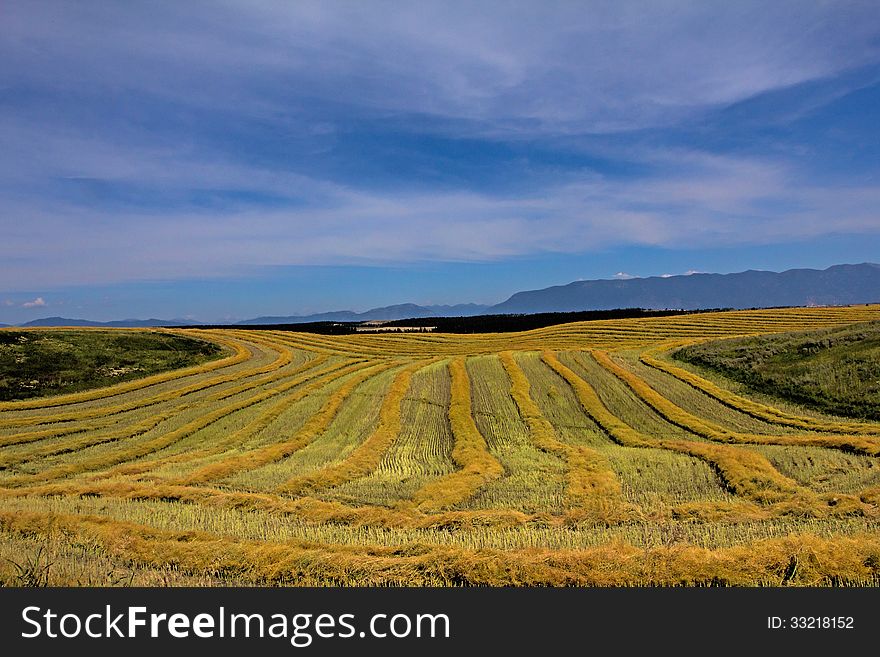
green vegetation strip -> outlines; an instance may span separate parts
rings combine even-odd
[[[14,411],[61,406],[111,397],[168,381],[207,372],[241,363],[251,357],[251,351],[237,342],[209,333],[199,334],[199,338],[191,341],[199,345],[214,343],[233,350],[233,354],[229,357],[181,369],[175,369],[104,388],[22,401],[0,401],[0,411]],[[89,362],[81,352],[88,351],[88,346],[70,344],[71,355],[62,358],[60,365],[73,365],[73,375],[78,384],[92,389],[96,385],[107,385],[118,381],[118,377],[96,382],[95,361]],[[11,396],[18,386],[13,385],[21,378],[22,366],[27,360],[28,354],[22,354],[26,361],[16,362],[20,356],[14,355],[16,338],[11,343],[7,342],[17,332],[0,330],[0,343],[3,347],[4,356],[0,361],[5,369],[3,375],[8,391],[6,396]],[[46,373],[48,382],[59,377],[59,364],[45,362],[46,355],[41,349],[35,366],[39,371]],[[156,335],[170,335],[176,338],[191,339],[186,332],[163,333]],[[167,367],[179,368],[178,361],[165,360]],[[202,361],[220,353],[212,349],[208,355],[202,356]],[[40,386],[40,379],[29,379],[27,384]],[[116,333],[126,333],[126,331],[114,331],[110,336],[115,340],[121,337]],[[83,334],[88,337],[91,331],[77,331],[75,335]],[[120,347],[127,354],[131,353],[128,346]],[[111,365],[102,363],[96,367],[107,367]],[[25,337],[33,332],[24,331]]]
[[[683,348],[674,354],[676,358],[717,371],[756,390],[828,413],[861,419],[880,420],[880,320],[837,328],[710,342]]]

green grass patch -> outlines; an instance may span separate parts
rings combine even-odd
[[[880,322],[868,322],[837,328],[708,342],[684,348],[673,354],[676,359],[715,370],[760,392],[791,401],[831,414],[880,421]]]
[[[171,370],[197,365],[221,357],[223,349],[216,344],[179,335],[153,331],[124,332],[118,331],[5,331],[0,331],[0,401],[12,401],[80,391],[106,386]]]

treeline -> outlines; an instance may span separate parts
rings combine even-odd
[[[170,328],[201,329],[223,329],[250,330],[291,331],[330,335],[342,335],[355,333],[360,323],[356,322],[339,322],[321,321],[319,322],[276,324],[251,324],[241,325],[217,324],[189,325]]]
[[[713,309],[686,311],[680,310],[647,310],[639,308],[624,308],[622,309],[581,311],[575,312],[554,312],[530,314],[495,314],[464,317],[434,317],[389,321],[382,325],[386,327],[433,327],[436,332],[464,334],[471,333],[492,333],[526,331],[565,323],[615,319],[658,317],[718,311],[720,309]]]
[[[647,310],[639,308],[623,308],[623,309],[527,314],[494,314],[463,317],[425,317],[385,321],[374,325],[384,333],[402,332],[406,329],[418,328],[426,331],[459,334],[513,332],[524,331],[573,322],[634,318],[657,317],[713,312],[730,309],[670,310]],[[321,321],[315,322],[288,324],[233,325],[238,330],[261,330],[292,331],[332,335],[340,335],[365,332],[366,322],[342,322]],[[230,328],[230,325],[199,325],[180,328]]]

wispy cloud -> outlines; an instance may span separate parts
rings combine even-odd
[[[4,10],[6,53],[20,58],[27,48],[40,48],[40,57],[30,57],[22,74],[42,82],[144,93],[182,103],[266,116],[284,112],[296,116],[305,97],[370,116],[401,112],[483,123],[486,129],[612,131],[665,123],[696,107],[732,103],[759,93],[825,76],[872,61],[878,51],[876,36],[880,20],[871,2],[840,2],[832,4],[794,2],[678,3],[674,12],[657,2],[571,4],[519,3],[513,11],[508,3],[400,2],[236,2],[222,4],[201,2],[166,4],[158,13],[152,3],[130,2],[112,7],[101,4],[22,3]]]
[[[31,308],[44,307],[48,305],[46,301],[42,297],[38,297],[32,300],[22,303],[22,308]]]
[[[71,283],[239,274],[243,268],[280,265],[357,264],[441,260],[482,261],[546,252],[575,253],[628,244],[696,249],[720,244],[763,244],[816,237],[827,233],[880,233],[880,187],[852,185],[843,195],[838,187],[805,186],[793,169],[779,162],[697,155],[674,151],[652,177],[624,180],[594,175],[546,187],[526,196],[451,191],[374,193],[310,179],[235,168],[209,170],[213,184],[237,186],[246,175],[248,187],[268,193],[292,188],[311,201],[300,207],[269,208],[251,205],[206,210],[193,207],[131,211],[58,201],[46,203],[7,202],[7,213],[19,218],[0,247],[0,257],[17,264],[0,273],[0,284],[10,290],[65,280]],[[206,170],[168,164],[167,179],[198,179]]]
[[[17,3],[5,8],[0,57],[5,101],[0,107],[0,259],[0,289],[47,292],[52,285],[238,275],[270,266],[499,260],[526,255],[588,252],[620,244],[681,248],[787,242],[834,233],[868,234],[880,232],[880,190],[875,177],[849,178],[847,182],[806,173],[792,149],[773,145],[758,155],[675,132],[700,128],[705,117],[757,96],[831,78],[880,62],[880,15],[870,3],[680,3],[674,12],[657,3],[521,3],[426,3],[242,2],[221,3],[119,3]],[[841,97],[850,88],[842,83],[823,102]],[[498,170],[504,185],[486,182]]]

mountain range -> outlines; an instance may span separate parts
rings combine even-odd
[[[163,320],[154,318],[142,320],[134,319],[116,320],[104,322],[80,319],[73,319],[55,316],[33,320],[19,325],[23,327],[145,327],[196,325],[199,324],[191,320],[181,319]]]
[[[237,325],[290,324],[313,322],[355,322],[434,317],[457,317],[487,314],[522,314],[627,308],[660,309],[745,308],[789,306],[840,305],[880,302],[880,264],[865,263],[856,265],[835,265],[824,270],[792,269],[780,273],[754,270],[728,274],[693,273],[687,275],[577,281],[564,285],[519,292],[499,304],[489,305],[470,304],[421,306],[409,303],[375,308],[364,312],[342,311],[292,316],[267,316],[241,321]],[[107,322],[51,317],[31,321],[21,326],[94,326],[117,327],[181,326],[198,324],[191,320],[174,319],[122,320]]]
[[[631,307],[650,309],[750,308],[761,307],[827,305],[845,305],[880,301],[880,264],[863,263],[858,265],[836,265],[824,270],[794,269],[779,273],[753,270],[729,274],[715,274],[697,273],[678,276],[582,281],[530,291],[519,292],[492,308],[492,312],[509,313],[561,312],[583,310],[598,310]]]
[[[492,306],[475,304],[439,305],[422,306],[410,303],[406,303],[371,309],[361,313],[350,311],[340,311],[300,316],[266,316],[238,322],[241,325],[280,324],[331,321],[352,322],[434,317],[458,317],[479,315],[490,311]]]

